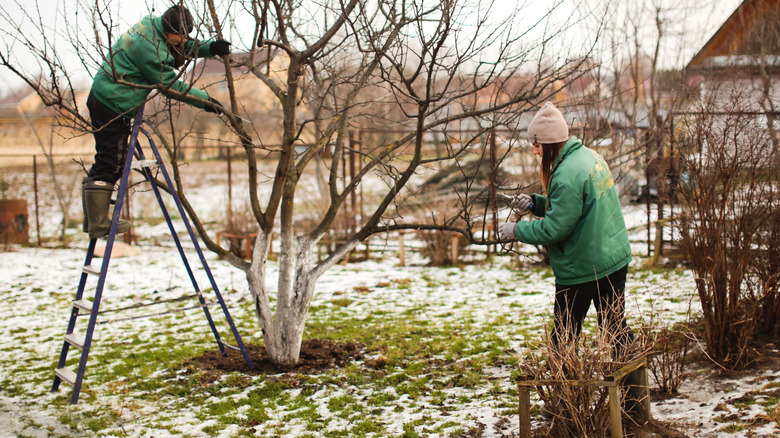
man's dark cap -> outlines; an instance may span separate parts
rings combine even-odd
[[[187,36],[194,30],[194,20],[189,10],[181,5],[175,5],[165,11],[162,17],[162,22],[163,28],[166,33],[172,33]]]

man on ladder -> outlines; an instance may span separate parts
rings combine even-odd
[[[198,298],[198,307],[202,309],[221,352],[226,356],[228,348],[240,351],[249,369],[253,368],[252,361],[206,261],[187,215],[175,190],[170,192],[210,284],[213,293],[229,325],[237,346],[232,346],[223,341],[209,310],[209,306],[194,274],[150,168],[157,167],[169,188],[174,186],[150,134],[141,127],[145,102],[152,89],[159,89],[164,94],[218,115],[225,109],[206,93],[177,80],[174,69],[183,65],[186,56],[225,56],[229,54],[229,42],[221,40],[203,43],[186,38],[195,26],[190,12],[180,4],[170,8],[160,17],[145,17],[118,40],[96,75],[88,101],[96,142],[96,157],[83,186],[83,201],[85,213],[85,229],[89,234],[90,240],[55,372],[52,391],[57,391],[61,382],[72,384],[71,404],[77,404],[86,371],[86,367],[106,282],[113,244],[117,234],[128,231],[129,223],[120,223],[119,219],[131,169],[140,169],[154,192],[195,292],[190,298]],[[92,264],[97,239],[108,236],[100,267]],[[116,207],[111,220],[107,215],[114,184],[121,179]],[[139,135],[145,136],[154,159],[146,160],[139,141]],[[71,347],[81,351],[76,369],[67,361]],[[92,301],[86,293],[89,276],[97,276]],[[87,326],[77,330],[77,319],[89,315]]]
[[[90,239],[102,238],[109,233],[111,223],[108,214],[111,197],[115,184],[122,174],[124,161],[128,148],[128,138],[131,133],[131,120],[137,108],[144,104],[152,88],[139,88],[132,85],[151,86],[161,86],[163,94],[218,115],[222,110],[221,104],[205,92],[176,79],[178,74],[175,69],[180,68],[188,57],[205,57],[224,56],[230,54],[230,43],[224,40],[198,41],[187,37],[194,30],[194,20],[188,9],[179,3],[165,11],[162,16],[147,16],[120,37],[107,56],[95,76],[87,102],[95,139],[95,161],[82,183],[82,201],[84,216],[83,231],[89,233]],[[130,222],[118,221],[117,235],[130,230]],[[209,102],[205,103],[189,99],[191,95]]]

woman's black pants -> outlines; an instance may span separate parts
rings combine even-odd
[[[555,347],[563,343],[576,342],[581,332],[583,322],[592,301],[596,309],[599,327],[611,342],[620,350],[626,347],[632,339],[633,335],[627,326],[625,318],[625,302],[624,293],[628,265],[610,275],[594,281],[573,285],[563,285],[556,283],[556,288],[554,308],[554,327],[552,335],[552,342]]]

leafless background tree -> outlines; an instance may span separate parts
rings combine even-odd
[[[20,111],[20,115],[31,133],[40,147],[42,153],[45,158],[48,171],[52,181],[57,202],[59,209],[63,216],[61,224],[59,240],[62,242],[67,242],[67,230],[70,220],[70,207],[74,200],[74,189],[80,181],[79,175],[75,172],[59,171],[55,162],[53,146],[56,126],[52,126],[52,130],[48,134],[48,138],[41,137],[43,133],[38,131],[32,124],[29,119],[29,115],[25,114]]]
[[[772,141],[755,114],[735,112],[711,112],[703,109],[700,113],[688,116],[683,125],[684,134],[675,136],[675,142],[686,158],[684,162],[686,174],[690,175],[690,182],[682,186],[684,201],[681,205],[682,213],[678,219],[682,245],[687,252],[697,277],[696,282],[703,313],[707,350],[712,358],[729,367],[743,366],[752,359],[751,344],[761,333],[777,335],[778,298],[777,293],[778,228],[776,219],[780,207],[777,172],[773,166]],[[735,102],[742,98],[734,95]]]

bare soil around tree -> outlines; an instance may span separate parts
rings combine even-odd
[[[271,362],[264,345],[245,344],[254,367],[250,371],[243,356],[240,352],[229,350],[227,356],[223,356],[221,352],[217,349],[207,351],[191,360],[189,364],[208,372],[220,375],[235,372],[240,372],[252,375],[267,374],[296,373],[316,374],[335,368],[340,368],[350,363],[364,358],[364,344],[349,342],[339,342],[327,339],[308,339],[303,341],[301,348],[300,359],[297,364],[290,366],[277,365]]]

